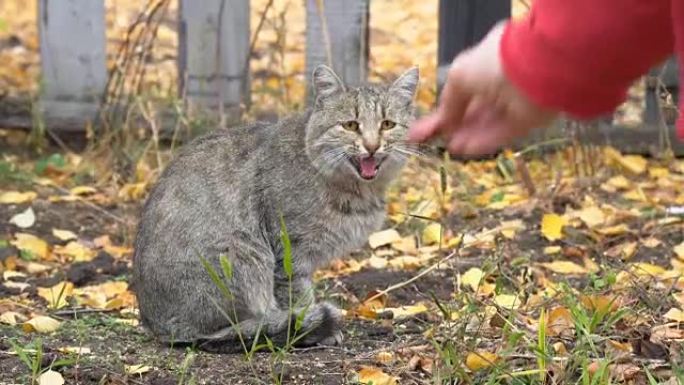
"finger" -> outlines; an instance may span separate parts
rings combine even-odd
[[[432,137],[436,135],[439,130],[439,116],[435,113],[418,120],[413,123],[409,129],[407,136],[409,141],[414,142],[423,142]]]
[[[480,135],[475,135],[468,138],[468,140],[461,144],[461,150],[463,154],[470,155],[479,155],[492,154],[496,152],[511,141],[515,135],[511,132],[510,127],[500,122],[489,122],[484,129],[479,129]]]
[[[450,70],[446,83],[443,88],[437,113],[441,122],[441,128],[444,134],[457,130],[462,123],[464,115],[472,97],[467,81],[458,66],[458,57]]]

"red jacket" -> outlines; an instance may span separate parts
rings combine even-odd
[[[512,82],[534,101],[540,105],[566,112],[577,118],[590,118],[610,112],[623,101],[629,86],[652,67],[664,61],[673,52],[677,54],[680,64],[680,83],[684,84],[684,0],[536,0],[529,14],[521,20],[510,22],[505,30],[500,48],[504,71]],[[681,115],[676,125],[680,138],[684,138],[684,119]],[[680,97],[680,111],[684,101]]]

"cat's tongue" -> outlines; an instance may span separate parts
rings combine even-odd
[[[366,156],[359,159],[360,172],[361,176],[365,179],[371,179],[375,177],[377,170],[377,164],[376,159],[372,156]]]

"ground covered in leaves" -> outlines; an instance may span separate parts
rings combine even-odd
[[[13,132],[2,131],[0,178],[0,384],[220,384],[245,383],[342,384],[502,383],[677,384],[684,380],[684,161],[647,159],[621,154],[612,148],[565,147],[542,153],[504,153],[496,159],[463,163],[430,157],[414,158],[389,196],[386,229],[370,236],[367,247],[317,273],[318,293],[346,309],[345,343],[339,347],[280,351],[267,349],[240,355],[214,355],[188,348],[168,348],[157,343],[138,325],[135,298],[128,288],[133,236],[140,205],[157,172],[140,160],[127,179],[103,178],[88,156],[56,151],[36,156],[11,145]]]

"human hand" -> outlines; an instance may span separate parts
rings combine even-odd
[[[544,126],[552,121],[556,113],[541,107],[532,102],[508,81],[502,67],[499,50],[505,22],[496,25],[478,45],[459,54],[454,60],[449,70],[436,112],[415,122],[409,130],[409,140],[416,142],[423,142],[437,136],[445,137],[447,151],[453,154],[470,155],[479,155],[493,152],[517,137],[524,136],[534,128]]]

